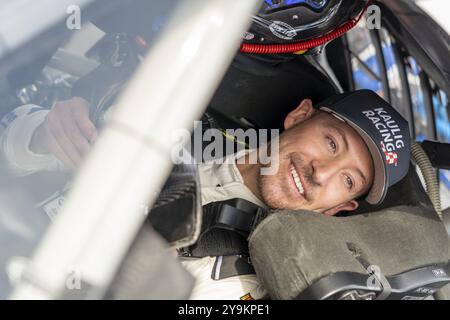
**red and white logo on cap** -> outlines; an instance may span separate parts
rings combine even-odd
[[[380,142],[382,149],[385,155],[386,163],[390,165],[393,164],[396,166],[397,166],[398,162],[398,156],[396,152],[388,152],[384,143],[385,142]]]

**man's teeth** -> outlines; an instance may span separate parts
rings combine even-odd
[[[304,195],[304,189],[302,185],[301,181],[296,170],[295,171],[295,167],[291,165],[291,173],[294,180],[296,186],[300,194]]]

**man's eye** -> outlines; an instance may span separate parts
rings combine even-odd
[[[328,142],[330,149],[333,153],[335,153],[337,149],[337,145],[336,144],[331,138],[327,137]]]
[[[348,188],[351,189],[353,186],[353,181],[349,176],[345,176],[345,182]]]

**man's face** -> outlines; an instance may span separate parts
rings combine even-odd
[[[373,165],[371,157],[365,143],[356,131],[348,125],[330,114],[322,111],[314,111],[311,101],[305,99],[301,105],[288,116],[285,121],[286,131],[279,136],[279,169],[275,175],[259,175],[258,187],[263,200],[269,207],[277,209],[304,209],[333,215],[342,210],[354,210],[358,205],[355,199],[364,194],[370,189],[373,181]]]

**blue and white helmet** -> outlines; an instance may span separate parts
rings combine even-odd
[[[264,44],[268,45],[273,44],[286,44],[317,39],[330,34],[343,26],[347,23],[358,20],[371,0],[264,0],[263,4],[258,14],[252,18],[253,24],[244,36],[244,44]]]

